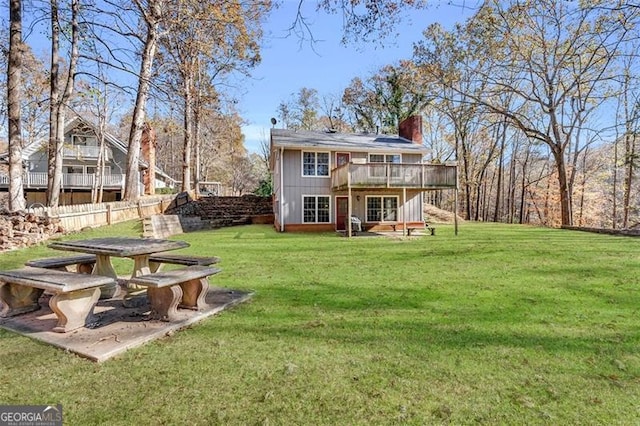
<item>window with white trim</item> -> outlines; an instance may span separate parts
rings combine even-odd
[[[401,163],[401,155],[399,154],[370,154],[369,157],[369,162],[376,163]]]
[[[86,166],[86,173],[89,174],[96,174],[97,172],[97,167],[93,166]],[[111,173],[111,168],[110,166],[107,166],[103,167],[103,174],[106,175],[110,175]]]
[[[304,151],[302,154],[303,170],[303,176],[312,176],[329,177],[329,161],[330,155],[326,152],[308,152]]]
[[[367,222],[394,222],[398,220],[398,196],[367,196]]]
[[[392,163],[397,164],[401,163],[401,154],[369,154],[369,163]],[[371,168],[370,175],[374,177],[382,177],[386,176],[386,172],[387,168],[380,166],[375,166]],[[399,177],[399,168],[392,168],[391,173],[391,177]]]
[[[330,196],[303,196],[303,223],[330,223]]]
[[[95,135],[87,135],[73,134],[71,137],[71,144],[75,146],[98,146],[97,139]]]

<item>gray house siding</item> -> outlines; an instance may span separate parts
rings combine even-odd
[[[422,193],[414,191],[407,191],[405,203],[403,207],[402,200],[403,195],[402,191],[394,192],[389,192],[370,190],[372,191],[354,191],[352,199],[352,213],[364,222],[362,223],[367,223],[367,214],[366,209],[367,197],[374,196],[397,197],[398,201],[398,216],[397,221],[402,221],[406,219],[406,222],[423,222],[422,201]],[[336,197],[347,196],[347,193],[337,194]]]
[[[280,188],[280,174],[279,158],[276,159],[276,166],[274,172],[274,190],[278,212],[277,217],[282,213],[282,218],[285,225],[303,223],[303,196],[330,196],[330,222],[335,223],[335,215],[336,197],[347,196],[347,193],[331,193],[331,179],[327,177],[308,177],[302,175],[302,150],[285,150],[283,154],[283,171],[282,188]],[[396,196],[398,200],[398,221],[417,222],[423,221],[422,204],[422,193],[418,191],[407,191],[407,198],[404,207],[402,203],[402,192],[372,191],[353,191],[352,196],[352,213],[366,222],[366,197],[370,195],[385,196]],[[418,154],[402,154],[402,163],[420,163],[422,157]],[[350,152],[351,160],[358,159],[369,160],[369,152]],[[336,154],[347,151],[330,151],[330,169],[335,168]],[[279,211],[281,198],[282,212]],[[328,152],[323,150],[318,152]],[[306,152],[314,151],[311,149]]]
[[[43,145],[42,149],[37,151],[29,157],[28,162],[28,172],[41,173],[39,172],[46,173],[47,171],[47,154]]]
[[[284,219],[285,224],[303,224],[303,219],[302,196],[331,196],[331,181],[330,177],[308,177],[302,175],[302,150],[284,150],[283,185],[284,193],[282,199]],[[331,212],[330,220],[333,221],[333,212]],[[330,169],[332,166],[333,162],[330,158]],[[331,209],[334,203],[331,202]],[[320,152],[328,152],[326,151],[317,151]]]

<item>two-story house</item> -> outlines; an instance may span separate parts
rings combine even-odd
[[[76,116],[67,122],[65,128],[65,139],[63,151],[63,164],[62,187],[60,198],[60,205],[91,203],[91,191],[98,176],[96,172],[100,153],[100,146],[95,125],[82,117]],[[22,151],[24,168],[23,183],[27,205],[46,202],[47,178],[47,140],[40,140],[25,146]],[[101,175],[103,194],[103,201],[120,201],[124,188],[126,168],[127,145],[110,133],[104,133],[105,140],[104,159],[104,169]],[[148,170],[153,170],[154,180],[146,179],[150,188],[145,189],[141,187],[141,193],[154,193],[156,188],[175,186],[175,181],[161,170],[150,166],[142,155],[139,167],[141,185],[145,181],[143,177]],[[7,191],[9,180],[6,171],[0,170],[0,191]],[[0,154],[0,162],[6,162],[8,154]]]
[[[358,218],[364,229],[373,231],[402,230],[413,228],[424,228],[423,195],[425,191],[457,188],[456,165],[428,164],[423,161],[428,151],[422,144],[422,122],[420,116],[411,116],[400,124],[399,136],[372,134],[343,134],[332,132],[315,132],[271,129],[271,170],[273,178],[275,227],[282,231],[351,231],[352,221],[347,219],[353,216]]]

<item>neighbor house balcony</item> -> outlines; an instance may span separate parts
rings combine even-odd
[[[95,174],[69,173],[63,173],[62,185],[63,189],[81,189],[90,190],[93,186],[95,178]],[[25,173],[23,176],[23,187],[26,189],[47,189],[47,173]],[[124,174],[108,174],[103,176],[103,189],[122,189],[124,182]],[[7,187],[9,183],[9,176],[4,174],[0,174],[0,188]]]
[[[352,162],[333,169],[331,173],[331,182],[332,190],[336,191],[348,189],[403,189],[431,190],[456,188],[457,176],[457,165],[431,164],[381,163],[367,163],[359,164]]]
[[[66,159],[85,159],[83,160],[92,159],[94,160],[99,158],[100,148],[97,146],[68,145],[65,145],[63,149],[63,158]],[[109,147],[105,147],[105,162],[113,158],[112,149]]]

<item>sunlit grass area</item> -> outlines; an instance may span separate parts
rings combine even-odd
[[[183,253],[220,256],[223,272],[210,279],[213,286],[256,291],[253,300],[164,339],[130,351],[99,365],[10,332],[0,331],[0,404],[63,404],[65,424],[441,424],[640,424],[640,239],[518,226],[464,223],[456,237],[451,226],[438,226],[437,235],[408,239],[358,237],[349,239],[332,234],[279,234],[268,226],[237,227],[174,236],[191,244]],[[0,255],[0,269],[19,266],[29,259],[62,254],[42,246]],[[67,238],[140,235],[140,225],[132,222],[71,235]],[[116,269],[124,274],[132,267],[127,260],[115,259]]]

